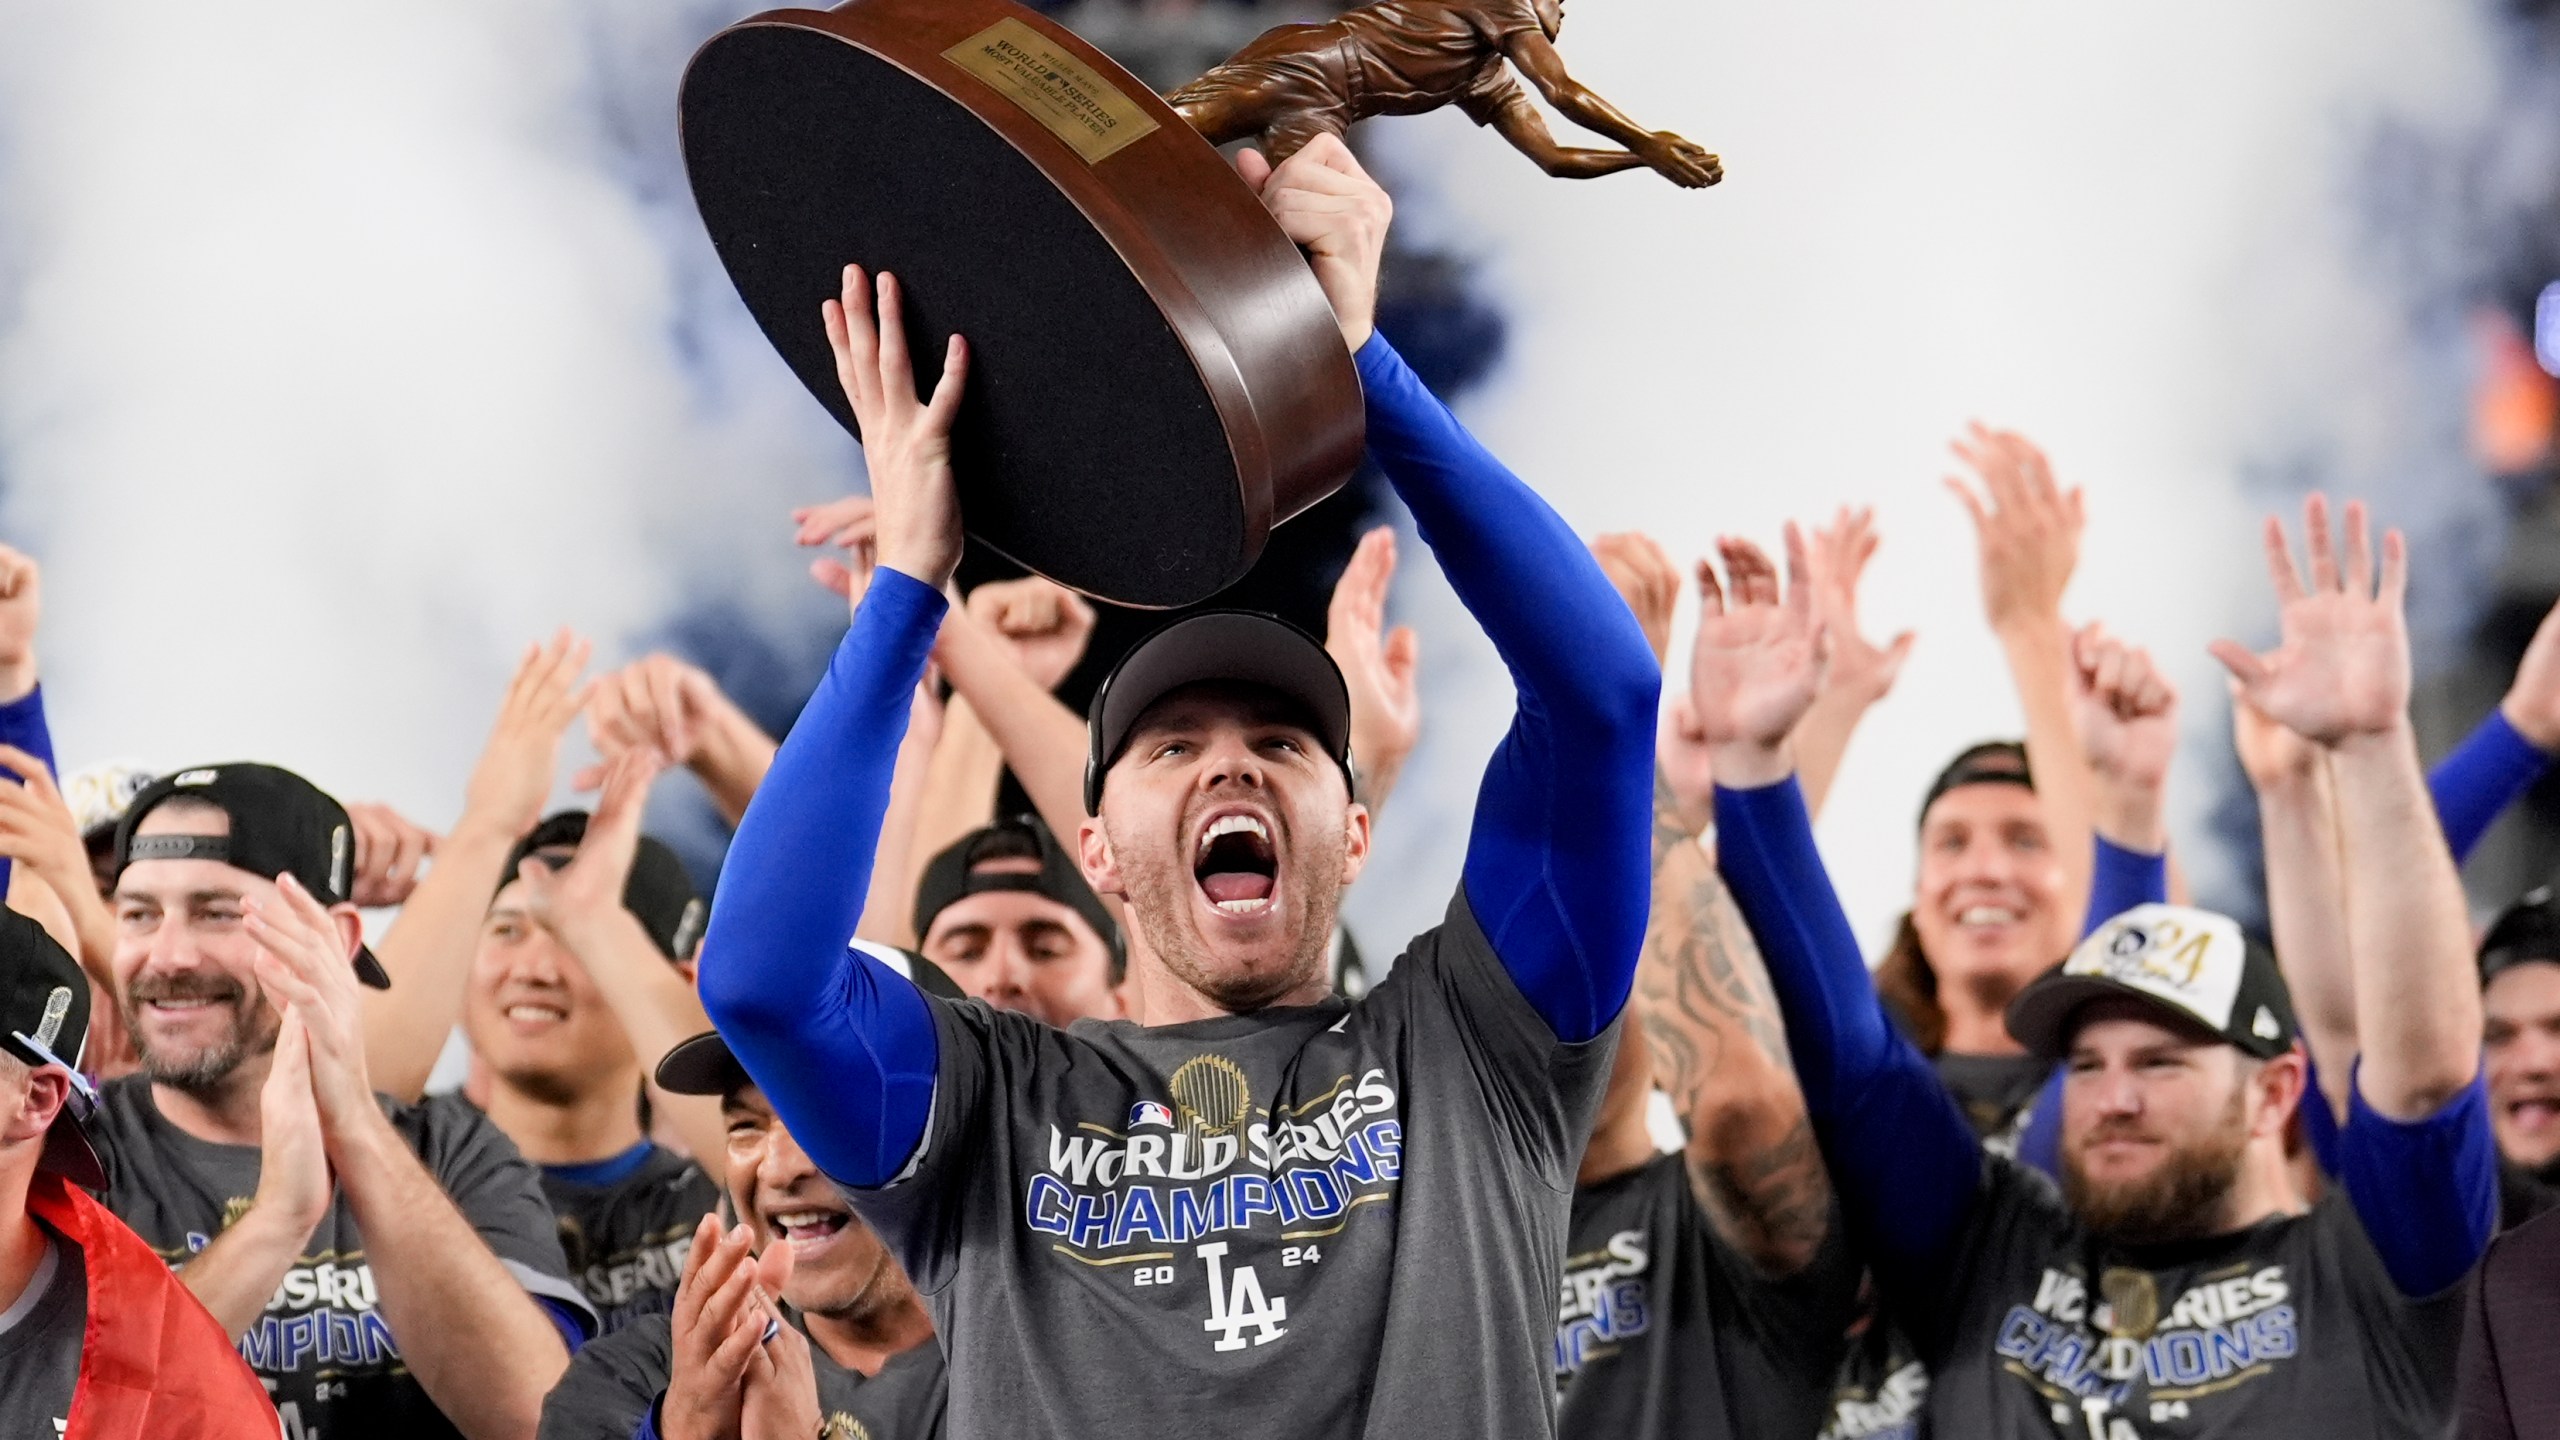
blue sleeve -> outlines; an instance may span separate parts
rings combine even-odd
[[[1784,1017],[1797,1075],[1845,1213],[1879,1267],[1909,1286],[1943,1275],[1980,1192],[1984,1164],[1978,1140],[1926,1059],[1889,1021],[1816,847],[1801,792],[1792,778],[1778,785],[1743,791],[1715,788],[1719,867],[1762,953]]]
[[[589,1339],[588,1317],[565,1303],[541,1296],[534,1298],[554,1325],[560,1331],[569,1352],[573,1357]]]
[[[2498,1156],[2489,1121],[2484,1077],[2477,1077],[2431,1116],[2403,1124],[2373,1112],[2352,1084],[2348,1118],[2337,1139],[2338,1178],[2392,1280],[2403,1294],[2417,1299],[2438,1295],[2462,1279],[2483,1255],[2498,1222]]]
[[[632,1440],[663,1440],[657,1423],[666,1393],[662,1389],[644,1413],[633,1434]]]
[[[22,698],[0,705],[0,744],[10,745],[32,754],[58,779],[60,771],[54,755],[43,704],[42,688],[40,684]],[[5,896],[11,876],[11,861],[0,857],[0,896]]]
[[[2519,733],[2497,707],[2430,772],[2429,785],[2441,826],[2457,866],[2462,864],[2499,816],[2539,780],[2552,758]]]
[[[1462,876],[1469,905],[1520,991],[1563,1042],[1583,1042],[1601,1033],[1622,1009],[1631,986],[1648,915],[1653,739],[1661,676],[1641,629],[1579,538],[1545,502],[1484,449],[1410,371],[1383,337],[1374,336],[1356,356],[1367,400],[1368,444],[1457,595],[1481,625],[1509,669],[1517,694],[1516,716],[1488,764],[1479,793]]]
[[[724,866],[702,951],[698,989],[708,1015],[803,1149],[825,1174],[848,1186],[876,1187],[894,1178],[915,1150],[928,1119],[939,1055],[936,1029],[926,1000],[904,976],[849,944],[860,918],[896,756],[946,602],[935,588],[885,567],[877,571],[848,632],[743,817]]]
[[[2089,906],[2080,936],[2084,939],[2111,918],[2139,905],[2164,902],[2167,897],[2166,854],[2149,854],[2120,847],[2102,836],[2095,836],[2095,857]]]
[[[2056,1063],[2043,1087],[2031,1104],[2026,1123],[2019,1134],[2016,1157],[2020,1163],[2036,1170],[2057,1181],[2062,1178],[2060,1164],[2060,1132],[2065,1066]]]

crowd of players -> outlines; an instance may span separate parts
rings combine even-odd
[[[2560,750],[2560,618],[2544,623],[2501,706],[2429,774],[2411,734],[2403,545],[2352,504],[2265,533],[2281,643],[2263,654],[2226,643],[2238,749],[2261,808],[2272,947],[2183,900],[2163,809],[2180,699],[2139,645],[2063,618],[2083,507],[2021,436],[1977,429],[1958,441],[1983,590],[2028,733],[1967,748],[1920,798],[1915,893],[1891,950],[1871,971],[1833,896],[1810,820],[1911,642],[1870,640],[1858,586],[1878,537],[1863,511],[1786,534],[1780,556],[1729,538],[1689,576],[1644,535],[1579,540],[1425,393],[1369,322],[1388,203],[1338,142],[1245,172],[1313,262],[1363,372],[1373,454],[1516,681],[1519,711],[1487,770],[1450,914],[1370,982],[1335,919],[1420,728],[1413,634],[1385,623],[1394,533],[1359,543],[1318,642],[1264,616],[1198,616],[1141,643],[1080,718],[1052,696],[1093,630],[1086,603],[1036,578],[945,598],[960,543],[945,437],[969,375],[961,341],[920,394],[891,278],[852,270],[824,318],[866,439],[872,491],[791,517],[854,623],[790,737],[777,746],[698,669],[660,654],[591,679],[587,646],[566,633],[525,652],[451,826],[439,835],[260,763],[56,773],[37,669],[41,583],[33,560],[0,550],[0,798],[0,1435],[913,1440],[928,1435],[2031,1437],[2560,1434],[2560,1373],[2540,1363],[2559,1304],[2560,1010],[2560,900],[2526,895],[2474,940],[2455,867]],[[713,908],[640,817],[666,768],[690,770],[738,829]],[[576,778],[594,812],[541,813],[580,722],[602,761]],[[457,1026],[472,1062],[458,1093],[426,1093]],[[1674,609],[1693,587],[1702,610],[1691,654],[1669,655]],[[995,813],[1008,768],[1038,813]],[[369,945],[359,907],[398,913]]]

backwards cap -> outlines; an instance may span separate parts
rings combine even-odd
[[[155,781],[133,797],[115,833],[114,870],[119,875],[134,861],[157,859],[205,859],[224,863],[271,880],[289,873],[324,906],[351,902],[355,833],[346,811],[334,799],[295,773],[265,764],[231,762],[182,770]],[[137,836],[138,825],[158,806],[181,796],[219,808],[229,817],[228,835],[160,834]],[[390,978],[369,948],[360,944],[353,963],[358,979],[371,988],[389,989]]]

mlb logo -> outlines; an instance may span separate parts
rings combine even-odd
[[[1141,1101],[1132,1106],[1128,1119],[1128,1127],[1133,1129],[1149,1125],[1172,1129],[1174,1123],[1172,1112],[1165,1104],[1149,1101]]]

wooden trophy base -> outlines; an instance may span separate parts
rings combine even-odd
[[[856,0],[831,11],[775,10],[723,30],[692,59],[681,94],[684,156],[697,204],[725,267],[767,336],[814,396],[852,431],[819,315],[849,262],[899,276],[920,384],[931,384],[950,333],[968,337],[973,361],[954,444],[964,517],[972,538],[1065,585],[1123,604],[1169,608],[1201,601],[1241,577],[1261,553],[1270,527],[1333,493],[1357,465],[1364,437],[1359,381],[1327,303],[1302,257],[1223,158],[1152,92],[1074,34],[1010,0]]]

